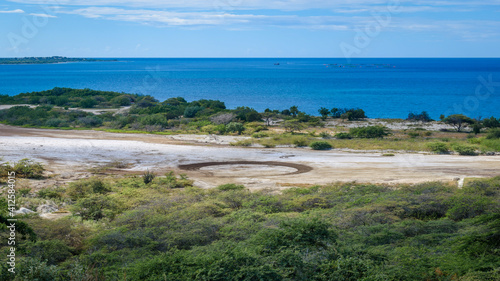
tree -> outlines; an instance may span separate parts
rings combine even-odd
[[[184,117],[188,118],[192,118],[195,117],[196,114],[203,109],[202,107],[198,106],[187,106],[184,112]]]
[[[301,123],[297,120],[288,120],[283,122],[283,127],[284,127],[286,131],[291,132],[292,134],[296,131],[299,131],[303,129],[304,128],[304,124]]]
[[[227,131],[230,132],[238,132],[236,133],[241,134],[245,129],[243,125],[243,124],[236,122],[230,122],[226,127]]]
[[[299,106],[291,106],[289,112],[290,110],[290,114],[294,117],[296,117],[299,112],[298,107]]]
[[[246,121],[249,122],[260,121],[262,120],[262,116],[258,112],[254,111],[247,113],[245,117]]]
[[[423,111],[419,114],[410,112],[406,120],[411,121],[413,121],[418,122],[416,121],[429,122],[434,120],[432,119],[431,119],[429,115],[426,111]]]
[[[277,117],[277,114],[271,111],[267,111],[262,114],[262,116],[263,118],[266,123],[267,126],[271,125],[276,117]]]
[[[496,128],[500,127],[500,119],[496,119],[495,117],[490,117],[492,118],[485,118],[483,121],[483,123],[484,127],[489,128]]]
[[[447,124],[451,125],[459,132],[461,131],[463,127],[467,126],[469,124],[474,124],[474,120],[462,114],[455,114],[447,117],[441,120]]]
[[[330,113],[330,110],[324,107],[321,107],[318,111],[322,117],[322,120],[325,120]]]

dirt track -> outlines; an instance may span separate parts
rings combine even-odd
[[[500,175],[500,156],[478,156],[474,157],[451,155],[400,154],[386,158],[379,153],[357,153],[334,150],[328,151],[314,151],[302,148],[242,148],[206,143],[203,136],[172,136],[136,134],[116,134],[97,131],[66,131],[18,128],[0,125],[0,153],[4,161],[16,161],[23,158],[32,158],[46,163],[49,171],[55,175],[49,182],[36,182],[41,186],[58,185],[67,180],[90,176],[89,169],[114,161],[118,161],[129,164],[127,168],[109,170],[108,173],[141,173],[148,169],[161,174],[171,170],[187,174],[200,187],[211,187],[226,183],[244,184],[251,188],[260,188],[310,184],[325,184],[337,181],[377,182],[382,183],[412,183],[439,180],[450,181],[466,177],[486,177]]]
[[[273,167],[289,167],[295,169],[296,171],[288,173],[280,174],[283,175],[292,175],[305,173],[309,172],[313,170],[313,168],[309,166],[301,164],[281,162],[271,161],[225,161],[223,162],[205,162],[192,164],[182,165],[177,166],[182,170],[199,170],[204,167],[215,166],[241,165],[250,165],[248,166],[259,165]]]

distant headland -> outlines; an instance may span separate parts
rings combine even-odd
[[[56,63],[77,62],[86,62],[109,61],[118,61],[115,59],[106,59],[84,58],[71,58],[59,56],[54,56],[50,57],[33,57],[11,58],[0,58],[0,64],[51,64]]]

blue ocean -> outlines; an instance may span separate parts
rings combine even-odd
[[[427,111],[434,119],[442,115],[461,113],[475,118],[495,116],[500,118],[500,58],[472,59],[444,59],[424,58],[412,59],[402,58],[352,59],[348,62],[341,58],[289,59],[226,59],[118,58],[117,61],[31,65],[0,65],[0,94],[14,95],[25,92],[45,90],[57,87],[85,88],[151,95],[162,101],[170,97],[183,97],[189,101],[200,99],[217,99],[225,102],[227,107],[248,106],[261,111],[268,108],[281,110],[295,105],[307,113],[317,115],[319,107],[334,108],[362,108],[370,118],[406,118],[409,112]]]

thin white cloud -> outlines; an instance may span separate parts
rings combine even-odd
[[[20,9],[16,9],[14,10],[8,10],[0,11],[0,13],[24,13],[24,11]]]
[[[48,14],[36,13],[31,13],[28,15],[39,17],[53,18],[57,18],[57,16]]]
[[[328,29],[345,30],[349,28],[341,23],[346,21],[347,17],[329,16],[318,16],[302,17],[295,15],[265,15],[243,14],[237,14],[225,12],[179,12],[148,10],[143,9],[137,10],[131,10],[108,7],[88,7],[90,8],[79,9],[71,11],[61,11],[61,13],[77,14],[89,18],[97,18],[109,20],[134,22],[162,26],[229,26],[233,28],[240,25],[244,27],[247,26],[301,26],[322,29]]]

